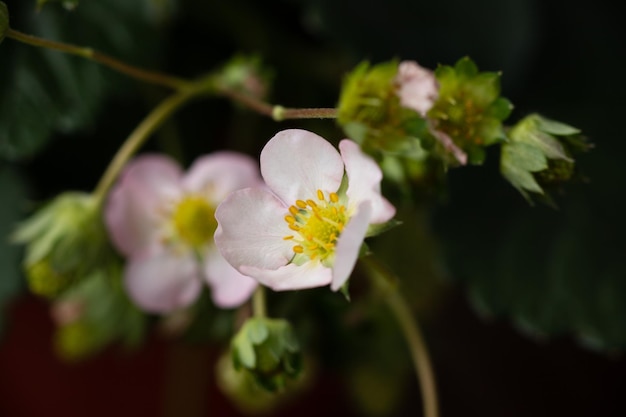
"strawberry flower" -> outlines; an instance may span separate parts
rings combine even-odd
[[[257,185],[260,181],[256,163],[246,156],[229,152],[219,152],[197,159],[186,174],[168,156],[144,155],[129,163],[110,194],[105,211],[105,221],[113,244],[127,259],[124,275],[125,286],[131,298],[146,311],[164,313],[186,307],[195,301],[201,292],[203,281],[210,286],[213,300],[217,306],[225,308],[238,306],[247,300],[257,285],[256,281],[239,273],[226,262],[215,248],[213,235],[217,225],[214,216],[215,208],[227,194],[237,189]]]
[[[261,172],[267,187],[248,188],[234,192],[221,203],[215,212],[218,225],[215,235],[216,245],[225,259],[242,273],[275,290],[292,290],[329,285],[334,292],[345,284],[357,260],[360,248],[370,225],[384,223],[394,217],[395,209],[380,193],[381,170],[373,160],[362,152],[356,143],[346,139],[339,143],[339,152],[322,137],[304,130],[293,129],[279,132],[265,145],[260,158]]]

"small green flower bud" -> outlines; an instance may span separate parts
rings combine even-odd
[[[4,39],[6,34],[10,27],[9,22],[9,16],[8,9],[5,3],[4,2],[0,2],[0,42],[1,44]]]
[[[262,67],[261,60],[257,57],[242,56],[237,55],[225,64],[218,75],[218,83],[228,88],[259,99],[264,99],[269,93],[271,81],[271,75],[269,71]]]
[[[51,296],[58,294],[70,285],[88,275],[92,270],[113,261],[115,255],[109,244],[101,217],[101,213],[96,201],[91,194],[77,193],[66,193],[59,196],[20,225],[12,236],[14,242],[27,245],[24,265],[31,287],[35,293]]]
[[[98,269],[74,285],[53,301],[51,315],[57,326],[57,330],[55,338],[55,350],[61,358],[68,360],[80,360],[93,355],[114,342],[118,341],[127,346],[136,345],[143,337],[146,323],[144,315],[134,306],[130,302],[121,286],[121,265],[114,265],[104,269]]]
[[[51,266],[49,260],[42,259],[26,267],[26,276],[30,290],[35,294],[45,297],[52,298],[58,295],[72,284],[72,277],[67,274],[61,274],[55,271]]]
[[[286,320],[255,317],[248,320],[233,339],[231,347],[234,368],[249,373],[260,387],[272,392],[284,390],[289,380],[294,379],[298,376],[301,370],[301,357],[297,340],[290,324]]]
[[[508,133],[509,142],[502,146],[500,166],[502,175],[517,188],[527,200],[530,200],[529,192],[539,195],[546,196],[543,187],[559,185],[572,179],[576,172],[573,154],[588,150],[590,146],[582,137],[579,130],[568,125],[545,118],[537,114],[532,114],[519,121]]]

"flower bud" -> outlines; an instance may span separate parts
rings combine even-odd
[[[34,293],[46,296],[56,296],[68,287],[90,273],[93,269],[113,261],[114,254],[109,245],[96,200],[90,194],[76,193],[66,193],[59,196],[20,225],[12,236],[13,242],[27,245],[24,266],[31,289]]]
[[[271,75],[266,69],[262,67],[260,60],[256,57],[241,56],[239,55],[234,57],[224,65],[219,75],[218,82],[222,85],[228,88],[262,100],[268,95],[270,87]]]
[[[289,380],[295,379],[300,374],[302,361],[297,340],[290,324],[286,320],[255,317],[247,320],[233,340],[231,345],[233,364],[236,370],[245,372],[252,376],[258,385],[268,391],[274,392],[284,390]]]
[[[590,145],[580,135],[580,130],[562,123],[547,119],[537,114],[532,114],[519,121],[516,125],[511,128],[508,134],[510,141],[502,146],[500,166],[503,176],[514,186],[519,190],[526,199],[530,200],[529,192],[545,196],[544,187],[556,186],[568,181],[576,174],[575,163],[572,155],[589,149]]]
[[[470,163],[481,164],[485,157],[484,147],[505,139],[502,123],[509,115],[512,109],[511,103],[504,98],[500,97],[500,74],[492,72],[480,72],[472,60],[466,57],[458,60],[454,67],[448,66],[441,66],[434,72],[440,86],[439,97],[437,101],[429,111],[427,116],[432,122],[434,130],[446,141],[450,141],[467,154]]]

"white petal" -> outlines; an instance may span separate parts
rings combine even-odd
[[[338,189],[342,181],[344,169],[342,160],[336,149],[325,139],[309,131],[297,129],[292,129],[279,132],[267,143],[260,156],[262,176],[269,187],[277,196],[290,205],[298,199],[304,200],[314,198],[317,191],[334,192]]]
[[[204,195],[215,207],[231,192],[239,189],[258,186],[262,184],[258,164],[249,156],[239,153],[223,151],[225,152],[216,152],[196,159],[183,179],[183,186],[188,191]]]
[[[359,254],[360,248],[364,240],[370,221],[372,213],[370,202],[364,202],[358,208],[356,213],[350,220],[340,235],[336,245],[331,288],[334,292],[340,289],[348,279],[353,270]]]
[[[189,255],[178,256],[164,251],[145,258],[133,259],[128,263],[125,272],[125,285],[129,295],[134,302],[144,310],[149,312],[160,313],[170,312],[188,306],[199,296],[202,286],[198,268],[194,258]]]
[[[265,269],[275,269],[288,263],[293,255],[292,244],[283,237],[293,234],[284,218],[288,211],[284,204],[270,192],[263,188],[250,188],[233,192],[218,206],[215,216],[219,224],[215,234],[216,246],[227,261],[241,272],[241,265],[247,265]]]
[[[136,256],[146,251],[148,247],[157,239],[158,223],[162,220],[160,211],[169,200],[174,200],[180,192],[179,183],[181,172],[180,168],[169,158],[155,155],[139,157],[130,163],[123,172],[118,183],[114,187],[109,195],[104,212],[105,222],[113,243],[122,254],[128,257]]]
[[[332,271],[318,262],[308,262],[300,266],[293,264],[287,265],[274,270],[263,269],[247,266],[241,268],[243,273],[254,278],[264,285],[276,291],[295,290],[318,287],[328,285],[332,279]]]
[[[205,277],[211,288],[212,299],[217,306],[221,308],[233,308],[239,306],[248,300],[258,285],[257,281],[240,273],[225,260],[217,250],[213,250],[208,253],[205,262]]]
[[[355,142],[345,139],[340,142],[339,147],[345,166],[348,179],[348,184],[347,195],[351,206],[356,207],[366,201],[370,202],[372,212],[370,222],[375,224],[379,223],[383,223],[389,220],[394,216],[396,211],[394,206],[389,203],[381,194],[380,183],[382,179],[382,172],[380,168],[372,158],[362,152],[360,148]]]

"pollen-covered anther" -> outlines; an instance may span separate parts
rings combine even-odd
[[[323,261],[333,256],[337,240],[343,230],[348,219],[346,207],[340,204],[338,194],[334,192],[325,194],[322,190],[316,190],[317,202],[310,199],[296,200],[295,204],[289,207],[289,214],[283,217],[291,230],[299,232],[295,235],[284,236],[284,240],[293,240],[300,243],[292,248],[294,253],[305,255],[311,260],[317,259]]]

